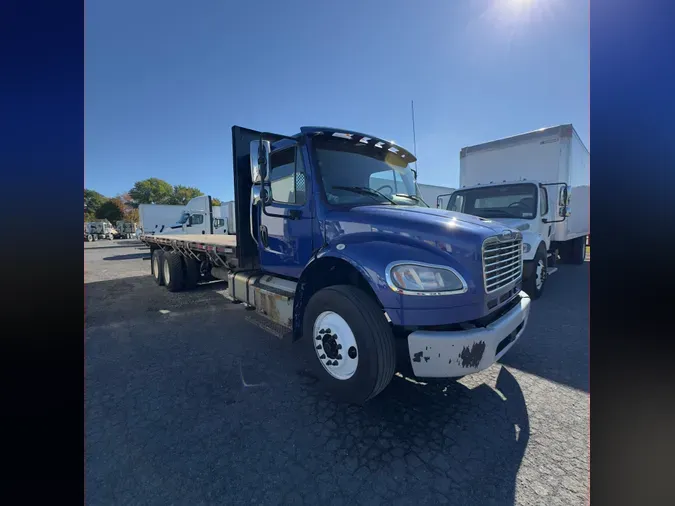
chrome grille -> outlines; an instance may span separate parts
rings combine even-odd
[[[497,237],[492,237],[487,239],[483,244],[483,264],[484,284],[486,293],[491,293],[516,281],[522,277],[522,238],[518,237],[514,239],[506,240],[501,240]]]

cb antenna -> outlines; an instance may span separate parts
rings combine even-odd
[[[414,153],[413,153],[416,159],[415,164],[415,174],[417,177],[417,170],[418,166],[416,148],[416,141],[415,122],[414,103],[411,99],[412,124],[413,134],[413,145]]]

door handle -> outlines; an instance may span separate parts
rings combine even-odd
[[[266,226],[261,224],[260,229],[260,239],[264,247],[267,248],[268,246],[268,231]]]

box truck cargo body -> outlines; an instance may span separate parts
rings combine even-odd
[[[590,154],[571,124],[566,124],[463,148],[460,153],[460,187],[449,200],[447,209],[474,215],[487,220],[499,221],[523,232],[524,284],[533,298],[540,296],[547,276],[556,271],[556,261],[579,264],[584,262],[586,238],[590,232]]]

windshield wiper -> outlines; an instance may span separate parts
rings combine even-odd
[[[522,217],[502,210],[494,209],[483,209],[479,212],[483,213],[497,213],[493,216],[495,216],[519,218]]]
[[[367,187],[349,186],[334,186],[331,188],[344,190],[351,191],[355,193],[363,194],[371,196],[379,196],[383,198],[389,202],[394,205],[398,205],[391,199],[382,193],[377,190],[372,189]]]
[[[395,196],[403,197],[408,198],[415,201],[419,203],[421,203],[428,207],[430,207],[424,200],[419,197],[415,195],[408,194],[402,193],[396,193]]]

